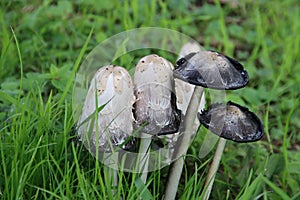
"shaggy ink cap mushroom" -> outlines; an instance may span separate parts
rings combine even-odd
[[[252,142],[260,140],[263,136],[263,126],[260,120],[254,113],[249,111],[248,108],[242,106],[230,101],[226,103],[228,104],[218,103],[211,105],[208,109],[203,111],[202,113],[198,113],[198,118],[201,124],[202,124],[212,132],[217,135],[223,138],[231,140],[235,142],[243,143],[244,142]]]
[[[134,104],[134,115],[135,121],[134,126],[135,130],[141,128],[141,132],[152,135],[159,135],[172,134],[178,132],[181,120],[181,111],[177,108],[176,101],[176,97],[173,91],[174,91],[173,65],[167,60],[155,54],[148,55],[140,59],[136,66],[134,76],[134,93],[136,97],[136,100]]]
[[[111,146],[116,149],[120,148],[125,149],[131,149],[134,145],[134,140],[130,139],[133,129],[133,116],[132,109],[135,98],[134,99],[133,83],[129,74],[125,68],[113,65],[107,65],[109,66],[104,66],[98,69],[91,81],[84,103],[81,116],[78,122],[78,135],[84,143],[88,145],[92,152],[96,152],[96,150],[104,152],[112,152]],[[98,119],[95,118],[95,112],[98,112]]]
[[[248,74],[240,63],[234,59],[214,51],[200,51],[196,53],[191,53],[180,59],[176,63],[176,68],[174,71],[174,77],[195,85],[204,87],[206,88],[231,90],[241,88],[248,84]]]

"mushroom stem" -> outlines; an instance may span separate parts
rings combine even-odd
[[[169,175],[166,187],[165,196],[165,200],[171,200],[175,199],[183,167],[184,163],[184,159],[183,157],[186,153],[192,137],[192,135],[194,131],[193,126],[198,110],[197,108],[199,107],[200,101],[202,97],[204,88],[200,87],[195,87],[194,91],[187,109],[186,115],[183,122],[183,127],[181,133],[182,133],[178,139],[174,153],[173,157],[178,159],[173,163],[171,164],[170,169]]]
[[[113,170],[112,172],[113,174],[112,173],[113,183],[112,184],[113,188],[112,192],[114,195],[117,194],[118,188],[118,183],[119,183],[118,179],[119,181],[118,172],[117,170]]]
[[[139,168],[141,169],[139,169],[141,172],[141,179],[144,184],[146,183],[147,179],[148,170],[149,156],[149,147],[151,143],[151,139],[148,134],[142,133],[141,134],[141,140],[139,153],[141,157]],[[146,136],[148,135],[148,137]]]
[[[204,186],[204,191],[203,200],[208,200],[212,189],[216,173],[217,173],[221,159],[226,143],[226,139],[222,138],[220,138],[216,151],[214,155],[212,163],[208,173],[206,179]]]

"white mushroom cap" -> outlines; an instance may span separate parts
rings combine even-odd
[[[168,133],[177,131],[180,123],[180,117],[179,110],[176,109],[176,104],[175,95],[173,90],[174,86],[173,70],[173,65],[165,59],[157,55],[153,54],[144,57],[140,59],[136,67],[134,77],[134,83],[135,89],[134,89],[136,97],[135,110],[134,109],[136,122],[137,127],[141,126],[145,123],[149,123],[143,128],[143,132],[153,135]],[[172,101],[174,98],[174,102]]]
[[[78,123],[80,124],[96,111],[96,98],[98,108],[105,105],[103,109],[98,114],[98,121],[97,123],[98,127],[94,126],[92,130],[91,138],[88,139],[92,141],[92,145],[96,145],[96,141],[98,137],[98,149],[103,150],[109,150],[109,143],[108,139],[111,139],[111,143],[116,146],[122,144],[133,131],[133,125],[132,127],[133,120],[132,107],[134,102],[133,85],[130,75],[124,68],[117,66],[110,65],[102,67],[97,71],[90,84],[89,88],[82,111],[82,114]],[[84,140],[87,136],[89,129],[90,131],[91,120],[89,122],[79,127],[78,132],[79,136]]]
[[[174,67],[173,66],[169,61],[155,54],[152,54],[141,58],[136,66],[134,77],[134,84],[136,89],[137,89],[145,85],[161,85],[167,89],[172,91],[173,84],[172,86],[173,80],[173,73],[172,71]]]

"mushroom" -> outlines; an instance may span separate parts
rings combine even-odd
[[[176,68],[174,71],[174,77],[195,85],[215,89],[223,89],[228,90],[237,89],[245,86],[248,82],[248,73],[244,70],[242,65],[234,59],[223,55],[217,52],[213,51],[200,51],[196,53],[191,53],[184,57],[180,59],[176,62]]]
[[[92,148],[92,153],[95,149],[102,151],[110,151],[111,144],[115,147],[119,146],[124,149],[128,149],[132,147],[133,141],[126,143],[127,140],[133,131],[133,120],[132,107],[134,102],[133,85],[130,75],[123,67],[112,65],[102,67],[97,71],[90,84],[83,108],[81,116],[78,122],[78,133],[80,138]],[[97,119],[95,114],[98,114]]]
[[[176,98],[174,90],[173,65],[165,59],[155,54],[151,54],[140,59],[136,66],[134,76],[134,93],[136,97],[136,101],[134,105],[134,115],[135,121],[134,126],[135,130],[139,130],[140,136],[141,137],[140,144],[139,154],[144,157],[140,158],[139,166],[142,173],[141,180],[146,183],[147,174],[149,158],[148,152],[152,136],[156,136],[168,134],[172,134],[178,132],[181,119],[181,113],[176,104]]]
[[[135,129],[142,128],[141,132],[152,135],[158,135],[171,134],[177,132],[179,128],[181,117],[181,113],[176,104],[176,97],[173,91],[174,90],[173,65],[165,59],[154,54],[143,57],[140,59],[136,67],[134,77],[134,92],[136,97],[136,101],[134,105]]]
[[[214,180],[226,143],[226,139],[241,143],[244,142],[252,142],[260,140],[263,136],[263,126],[260,120],[254,113],[249,111],[248,108],[242,106],[230,101],[225,104],[218,103],[211,105],[210,108],[198,114],[198,118],[201,124],[215,134],[221,137],[218,144],[214,157],[205,182],[204,188],[206,188],[203,195],[203,199],[209,199],[213,184]]]
[[[209,109],[202,112],[203,113],[198,113],[198,118],[201,124],[212,132],[221,137],[227,139],[237,142],[253,142],[261,139],[263,135],[263,126],[261,122],[257,116],[252,112],[250,112],[247,108],[235,103],[230,101],[226,104],[218,103],[211,105]]]

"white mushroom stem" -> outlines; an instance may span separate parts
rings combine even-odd
[[[205,181],[204,190],[203,200],[208,200],[213,186],[214,181],[221,159],[226,143],[226,139],[222,138],[220,138],[216,151],[214,155],[212,163]]]
[[[199,110],[194,108],[198,108],[203,94],[204,88],[200,87],[195,87],[192,97],[187,109],[186,115],[183,122],[183,127],[181,136],[179,137],[177,142],[176,147],[174,154],[174,158],[178,159],[170,166],[170,170],[168,180],[166,187],[165,196],[165,200],[171,200],[175,199],[183,167],[184,163],[184,157],[183,157],[186,153],[192,137],[191,137],[194,131],[193,125],[198,111]]]
[[[138,162],[139,164],[139,171],[141,171],[142,172],[141,177],[142,182],[145,184],[146,184],[148,172],[149,154],[149,149],[151,142],[151,136],[149,139],[149,135],[144,133],[141,133],[141,140],[139,153],[140,159],[139,157],[140,161]]]
[[[118,171],[114,169],[110,168],[108,168],[108,172],[110,179],[111,177],[112,182],[111,183],[113,196],[114,195],[117,193],[118,189]]]

